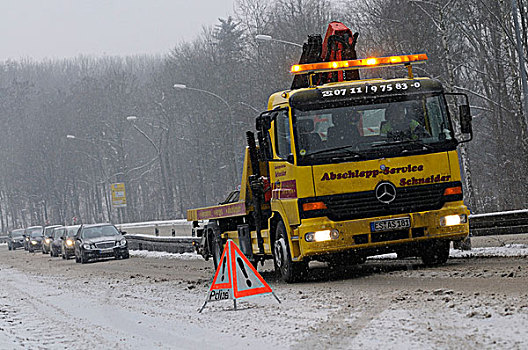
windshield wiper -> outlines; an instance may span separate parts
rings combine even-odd
[[[348,155],[352,155],[356,157],[364,157],[364,154],[348,149],[356,146],[351,145],[346,145],[348,146],[343,146],[324,149],[312,152],[307,153],[303,156],[311,156],[319,154],[328,153],[339,151],[345,151]]]
[[[433,150],[435,148],[434,147],[430,145],[418,140],[414,140],[410,138],[405,138],[405,139],[394,141],[388,141],[378,144],[372,145],[372,147],[390,146],[395,145],[415,144],[423,147],[429,150]]]

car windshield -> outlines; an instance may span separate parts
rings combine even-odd
[[[69,237],[74,237],[78,231],[79,227],[78,226],[76,227],[70,227],[67,229],[67,233],[66,236]]]
[[[46,227],[45,230],[45,235],[47,236],[51,236],[53,232],[54,228],[55,227],[50,226],[52,227]]]
[[[98,238],[96,237],[114,236],[119,235],[119,234],[118,230],[113,226],[109,225],[108,226],[104,226],[92,227],[83,229],[82,236],[82,238],[87,239]]]
[[[12,237],[15,238],[19,238],[23,236],[23,231],[13,231],[11,234]]]
[[[370,155],[379,156],[398,148],[405,146],[407,149],[430,150],[436,149],[438,145],[452,144],[454,139],[452,130],[443,96],[439,94],[435,95],[419,95],[402,96],[379,99],[374,103],[366,105],[355,105],[336,107],[332,105],[323,105],[321,109],[307,110],[294,110],[294,119],[297,136],[297,148],[300,158],[321,157],[329,158],[340,154],[361,159]]]
[[[55,229],[53,235],[53,236],[55,239],[59,239],[64,235],[65,229]]]
[[[34,228],[29,228],[28,231],[30,237],[42,237],[43,233],[43,231],[42,227],[38,227]]]

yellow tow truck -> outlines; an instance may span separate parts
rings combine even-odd
[[[418,256],[429,266],[445,263],[448,259],[450,242],[464,240],[469,234],[468,218],[469,212],[463,201],[462,182],[457,145],[472,139],[471,118],[467,96],[462,94],[448,94],[437,80],[413,75],[412,65],[427,61],[427,54],[418,54],[355,59],[355,34],[339,22],[332,22],[324,41],[311,37],[305,45],[300,64],[292,66],[291,71],[295,76],[293,88],[270,95],[267,110],[256,118],[258,147],[253,132],[247,132],[248,145],[245,152],[241,187],[219,205],[188,210],[186,218],[194,223],[193,233],[202,239],[195,249],[207,259],[211,257],[217,267],[226,240],[232,239],[253,264],[272,258],[283,280],[290,282],[302,280],[306,275],[309,261],[315,260],[337,265],[360,264],[369,256],[395,251],[400,256]],[[406,77],[395,79],[359,79],[359,69],[406,66]],[[445,98],[449,95],[458,103],[458,109],[448,104]]]

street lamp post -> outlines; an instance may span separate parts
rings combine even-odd
[[[234,117],[232,108],[226,100],[220,96],[210,91],[197,88],[189,87],[184,84],[174,84],[173,87],[178,90],[188,90],[195,91],[207,94],[212,96],[216,98],[222,102],[227,108],[229,112],[229,136],[232,141],[233,139]],[[232,145],[231,150],[232,154],[231,158],[233,162],[233,179],[237,179],[237,169],[235,153],[234,149],[234,145]]]
[[[272,41],[281,43],[289,45],[298,47],[303,48],[303,45],[296,43],[278,39],[276,39],[271,36],[267,35],[259,34],[260,35],[256,35],[255,39],[258,41]]]
[[[136,131],[137,131],[146,138],[156,151],[158,160],[160,165],[160,172],[162,180],[162,198],[168,195],[168,203],[165,203],[166,198],[162,202],[162,208],[165,216],[167,215],[166,208],[165,204],[169,205],[167,209],[170,214],[174,213],[173,197],[173,193],[172,188],[168,185],[167,176],[163,162],[162,151],[161,147],[156,144],[149,135],[137,126],[135,122],[138,120],[138,116],[127,116],[126,120],[132,123],[132,125]]]

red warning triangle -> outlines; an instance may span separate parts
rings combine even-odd
[[[239,298],[272,292],[271,287],[266,282],[247,258],[233,241],[229,240],[228,242],[229,254],[231,261],[231,266],[233,274],[233,292],[234,298]]]

